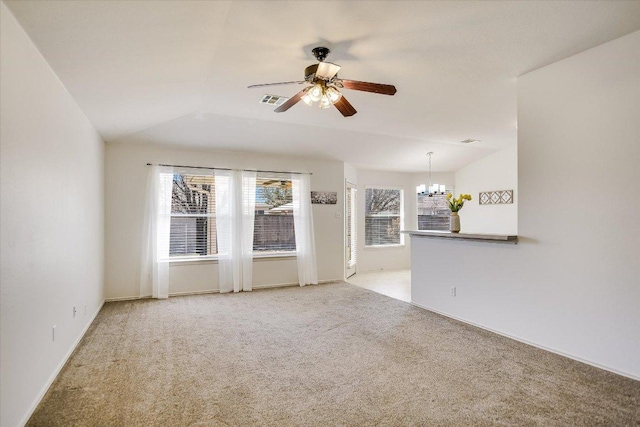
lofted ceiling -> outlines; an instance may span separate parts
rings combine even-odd
[[[105,141],[116,143],[126,142],[191,148],[291,154],[341,160],[362,168],[405,171],[424,171],[427,164],[426,152],[433,151],[433,171],[452,171],[503,148],[517,144],[517,76],[640,29],[640,1],[262,1],[9,1],[5,2]],[[251,84],[303,80],[303,68],[316,62],[310,50],[319,45],[332,49],[327,60],[341,65],[340,78],[396,85],[398,93],[394,96],[342,90],[359,113],[346,119],[334,108],[323,110],[299,103],[285,113],[273,113],[274,107],[258,103],[265,93],[290,97],[303,87],[295,85],[248,89]],[[459,142],[468,138],[482,140],[470,146]]]

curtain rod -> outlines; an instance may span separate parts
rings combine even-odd
[[[228,171],[235,170],[230,168],[212,167],[190,166],[181,165],[159,164],[148,163],[145,165],[150,166],[154,165],[159,166],[173,167],[182,168],[206,169],[215,170],[226,170]],[[289,172],[266,170],[244,169],[242,170],[255,172],[274,173],[287,174],[310,175],[314,174],[307,172],[303,172],[287,171]]]

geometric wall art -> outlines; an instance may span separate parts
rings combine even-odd
[[[505,204],[513,204],[513,190],[502,190],[498,191],[479,192],[479,205]]]

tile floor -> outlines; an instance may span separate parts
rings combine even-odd
[[[381,294],[407,302],[411,302],[411,271],[408,269],[404,270],[382,270],[357,273],[345,281],[349,283],[377,292]]]

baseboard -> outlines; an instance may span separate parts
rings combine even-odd
[[[295,282],[289,283],[270,284],[260,285],[256,285],[252,287],[252,290],[266,289],[286,287],[294,287],[299,286],[299,283]],[[219,293],[219,290],[215,289],[216,290],[193,291],[173,293],[168,294],[170,297],[177,296],[198,295],[201,294],[206,294]],[[343,279],[337,279],[335,280],[327,280],[319,281],[318,284],[334,283]],[[117,299],[120,300],[137,299],[139,298],[124,298],[122,299]],[[151,298],[150,297],[143,297],[145,298]]]
[[[451,315],[417,303],[411,302],[411,304],[417,307],[464,323],[505,337],[546,351],[598,368],[635,380],[640,380],[640,376],[635,375],[627,372],[618,370],[571,354],[533,342],[478,324],[456,316]]]
[[[293,283],[278,284],[262,285],[254,286],[253,289],[266,289],[270,288],[287,287],[292,287],[299,286],[299,282],[295,282]],[[343,281],[343,279],[336,279],[334,280],[324,280],[318,281],[318,284],[325,284],[339,282],[339,281]],[[312,285],[306,285],[309,286],[314,286]]]
[[[151,295],[147,296],[137,296],[119,297],[107,298],[106,297],[105,302],[107,302],[126,301],[142,299],[151,298]]]
[[[169,293],[169,297],[184,296],[193,295],[210,294],[219,293],[219,290],[216,289],[212,290],[192,291],[182,292]],[[146,296],[136,296],[120,297],[106,298],[104,302],[128,301],[135,300],[152,298],[151,294]],[[274,288],[287,287],[300,286],[297,282],[293,283],[275,284],[259,285],[253,286],[253,290]],[[334,279],[332,280],[323,280],[318,282],[318,284],[322,284],[333,283],[337,282],[344,281],[343,279]]]
[[[252,290],[267,289],[273,288],[288,287],[299,286],[299,284],[297,283],[282,283],[280,284],[272,284],[260,285],[252,286]]]
[[[169,293],[169,297],[177,297],[182,296],[197,295],[210,294],[219,293],[219,290],[203,290],[201,291],[193,291],[181,292]],[[141,297],[144,298],[152,298],[152,296],[148,295],[150,296]]]
[[[60,363],[49,378],[48,380],[19,424],[21,426],[25,425],[31,417],[45,395],[73,353],[102,308],[105,302],[104,299],[97,310],[92,316],[89,322],[85,326],[74,343],[65,355]]]

